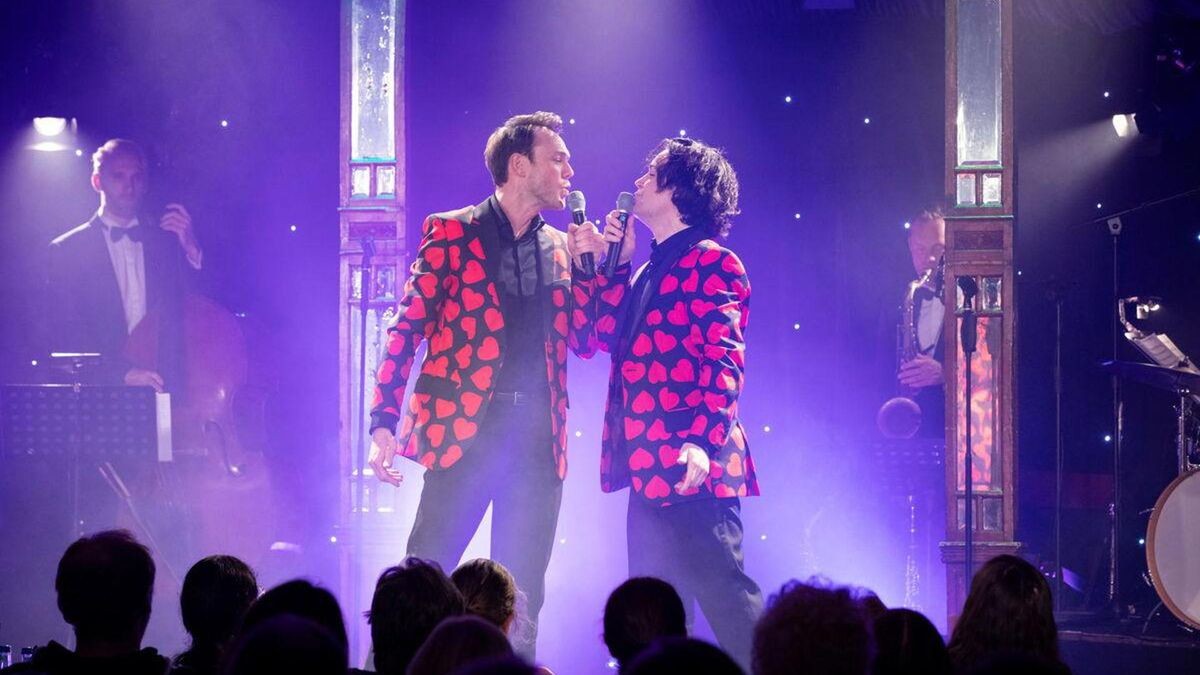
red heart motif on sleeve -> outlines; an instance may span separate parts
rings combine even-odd
[[[699,254],[699,249],[692,249],[680,259],[678,265],[683,268],[688,269],[695,267]]]
[[[433,447],[440,447],[444,439],[445,430],[445,426],[441,424],[431,424],[425,428],[426,435]]]
[[[730,334],[731,330],[728,324],[721,322],[710,324],[706,333],[707,341],[714,344],[723,342]]]
[[[474,311],[483,305],[485,300],[484,295],[470,288],[463,288],[462,293],[463,306],[469,311]]]
[[[476,335],[477,323],[475,317],[464,317],[460,324],[468,340],[474,340]]]
[[[638,471],[651,468],[654,464],[654,458],[649,452],[639,447],[635,452],[630,455],[628,465],[631,470]]]
[[[608,335],[615,332],[616,324],[615,318],[611,315],[607,315],[600,317],[596,324],[598,333],[604,335]]]
[[[717,306],[711,302],[697,298],[692,300],[690,304],[690,308],[693,315],[700,319],[705,316],[711,311],[715,310]]]
[[[441,377],[445,377],[448,371],[449,359],[445,356],[440,356],[432,360],[426,360],[422,368],[422,373]]]
[[[670,411],[676,409],[680,402],[680,396],[665,387],[659,391],[659,401],[665,411]]]
[[[458,276],[452,275],[445,276],[443,283],[443,288],[446,290],[447,294],[452,296],[458,293],[458,290],[460,286],[460,282]]]
[[[704,266],[711,265],[721,258],[722,252],[717,248],[711,248],[701,253],[699,260],[699,265]]]
[[[743,473],[743,468],[741,454],[736,452],[731,452],[725,468],[726,472],[733,477],[740,477]]]
[[[553,323],[554,328],[561,336],[566,336],[568,331],[567,318],[565,312],[556,312]]]
[[[699,273],[695,270],[693,270],[681,284],[681,288],[688,293],[693,293],[697,290],[699,283]]]
[[[445,250],[439,247],[429,247],[421,254],[429,264],[432,269],[439,269],[445,264]]]
[[[728,498],[737,496],[731,487],[723,483],[715,485],[714,492],[714,496],[718,498]]]
[[[651,365],[649,369],[649,382],[652,384],[656,384],[664,382],[667,380],[667,371],[665,366],[659,362],[655,361]]]
[[[381,390],[376,386],[373,393],[371,407],[374,408],[379,406],[383,401],[383,395]]]
[[[439,461],[440,466],[443,468],[449,468],[459,460],[462,456],[462,448],[458,445],[450,445]]]
[[[458,270],[461,266],[461,248],[458,246],[451,246],[448,255],[451,270]]]
[[[634,413],[643,414],[654,409],[655,405],[654,399],[647,391],[641,391],[634,399],[630,407]]]
[[[715,294],[728,292],[728,287],[724,279],[714,273],[710,275],[706,279],[703,286],[703,293],[710,296]]]
[[[444,418],[453,415],[457,410],[457,406],[454,402],[443,399],[435,399],[435,415],[439,418]]]
[[[704,401],[709,410],[714,413],[724,408],[728,405],[728,400],[726,396],[709,392],[704,395]]]
[[[709,441],[716,447],[722,447],[725,443],[725,428],[724,424],[718,424],[710,430],[708,437]],[[731,470],[730,474],[734,474]]]
[[[427,315],[424,300],[418,296],[413,296],[408,299],[410,303],[404,313],[405,318],[412,320],[419,320],[424,319]]]
[[[663,278],[660,284],[659,293],[664,294],[670,293],[679,288],[679,282],[678,278],[669,274]]]
[[[739,259],[733,255],[727,255],[722,261],[722,269],[737,276],[741,276],[745,274],[744,267]]]
[[[468,249],[478,258],[484,258],[484,254],[481,242],[477,237],[471,241],[468,245]]]
[[[681,301],[675,303],[674,307],[667,313],[667,320],[672,324],[681,326],[689,324],[689,318],[687,314],[686,307],[684,303]]]
[[[394,356],[399,354],[402,350],[404,346],[404,339],[397,333],[391,333],[388,338],[387,349],[388,354]]]
[[[587,316],[581,309],[575,308],[572,313],[572,322],[574,327],[578,329],[584,327],[587,323]]]
[[[462,273],[463,282],[467,284],[474,284],[482,281],[485,277],[483,268],[477,260],[469,260],[466,264]]]
[[[470,364],[473,348],[471,344],[466,344],[455,352],[454,356],[456,363],[460,369],[465,369]]]
[[[483,366],[469,377],[473,383],[479,390],[486,390],[490,388],[492,380],[493,370],[491,366]]]
[[[416,286],[423,297],[429,298],[435,295],[437,290],[437,278],[431,274],[422,274],[416,278]]]
[[[377,373],[377,382],[381,384],[386,384],[391,382],[395,371],[395,362],[390,359],[386,359],[380,366]]]
[[[461,238],[463,235],[463,228],[461,222],[451,219],[443,221],[444,231],[448,240],[452,241]]]
[[[645,429],[645,423],[639,420],[628,418],[626,418],[624,422],[625,430],[625,436],[628,441],[640,436]]]
[[[655,309],[648,312],[646,316],[646,321],[648,325],[653,326],[659,325],[663,320],[663,315],[662,311],[658,309]]]
[[[647,439],[651,441],[664,441],[670,439],[670,434],[665,430],[665,426],[662,419],[656,419],[647,432]]]
[[[474,392],[463,392],[460,397],[463,406],[464,412],[467,416],[474,417],[479,411],[484,400],[482,396]]]
[[[660,476],[654,476],[646,485],[643,494],[650,499],[660,499],[669,496],[670,490],[666,482]]]
[[[489,336],[484,338],[476,353],[479,359],[486,361],[494,360],[499,357],[500,353],[498,342],[494,337]]]
[[[435,453],[431,452],[426,452],[421,458],[419,463],[428,469],[433,467],[436,457]]]
[[[631,480],[632,486],[634,491],[641,493],[643,486],[643,482],[641,478],[637,476],[633,476]],[[604,485],[611,485],[607,482],[603,482]],[[607,468],[603,470],[607,472]]]
[[[695,372],[691,361],[687,359],[680,359],[671,371],[671,379],[677,382],[688,383],[695,381]]]
[[[653,335],[654,343],[660,353],[667,353],[677,346],[678,340],[674,337],[660,330],[656,330]]]
[[[646,370],[644,364],[630,361],[625,361],[622,365],[621,370],[623,377],[630,383],[635,383],[639,381],[645,376]]]
[[[651,352],[652,348],[652,344],[651,339],[645,334],[639,334],[631,348],[632,353],[636,356],[641,357],[645,356]]]
[[[623,283],[612,287],[600,294],[603,301],[612,306],[617,306],[620,302],[625,292],[625,287]]]
[[[454,434],[457,440],[465,440],[471,438],[477,433],[478,425],[464,418],[454,420],[453,427]]]
[[[504,325],[504,319],[500,312],[494,308],[490,308],[484,312],[484,320],[490,330],[494,332],[500,330]]]
[[[461,311],[461,307],[458,302],[450,299],[447,299],[443,304],[442,314],[444,319],[447,323],[452,322],[458,317]]]
[[[680,450],[669,445],[661,445],[658,451],[659,459],[660,463],[663,468],[669,468],[675,466],[680,456]]]

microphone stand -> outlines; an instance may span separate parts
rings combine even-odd
[[[355,485],[353,505],[354,515],[354,561],[351,567],[353,617],[360,618],[360,591],[364,548],[363,535],[367,499],[365,476],[367,441],[362,435],[364,421],[366,417],[365,402],[365,392],[368,375],[366,357],[368,318],[373,280],[371,259],[375,251],[373,237],[367,236],[361,240],[360,287],[359,291],[360,331],[358,343],[359,361],[358,416],[354,418],[359,429],[359,436],[355,451]],[[353,621],[352,645],[356,648],[360,644],[360,620]]]
[[[974,522],[973,511],[973,468],[972,413],[971,409],[973,377],[972,368],[973,355],[977,346],[977,328],[975,308],[975,298],[978,288],[976,282],[968,277],[963,277],[958,280],[964,296],[960,343],[965,357],[964,382],[965,420],[964,487],[965,496],[964,507],[964,569],[966,586],[969,590],[973,574]]]

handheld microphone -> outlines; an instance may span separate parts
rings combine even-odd
[[[584,194],[580,191],[576,190],[570,192],[567,197],[567,206],[572,212],[573,222],[577,225],[581,225],[586,222],[586,217],[585,213],[586,205],[586,200]],[[587,276],[591,276],[595,274],[595,266],[594,255],[589,252],[581,255],[581,266],[582,270]]]
[[[617,218],[622,227],[622,237],[620,241],[610,243],[603,271],[606,276],[611,276],[615,273],[628,224],[629,213],[633,205],[634,197],[631,193],[621,192],[617,200],[616,207],[618,212]]]

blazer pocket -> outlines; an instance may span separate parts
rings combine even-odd
[[[419,393],[432,395],[433,397],[453,401],[457,401],[459,387],[454,381],[447,378],[425,374],[421,374],[414,384],[414,393]]]
[[[663,414],[664,427],[667,432],[678,432],[690,429],[696,415],[696,408],[689,407],[665,412]]]

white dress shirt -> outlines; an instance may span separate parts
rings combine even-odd
[[[115,242],[109,234],[108,228],[130,228],[140,225],[137,217],[123,225],[102,212],[99,217],[106,226],[105,240],[114,271],[121,297],[127,325],[127,333],[131,333],[147,314],[146,293],[145,258],[142,243],[126,236]],[[193,268],[199,270],[201,266],[200,255],[194,259],[189,256],[188,261]]]

